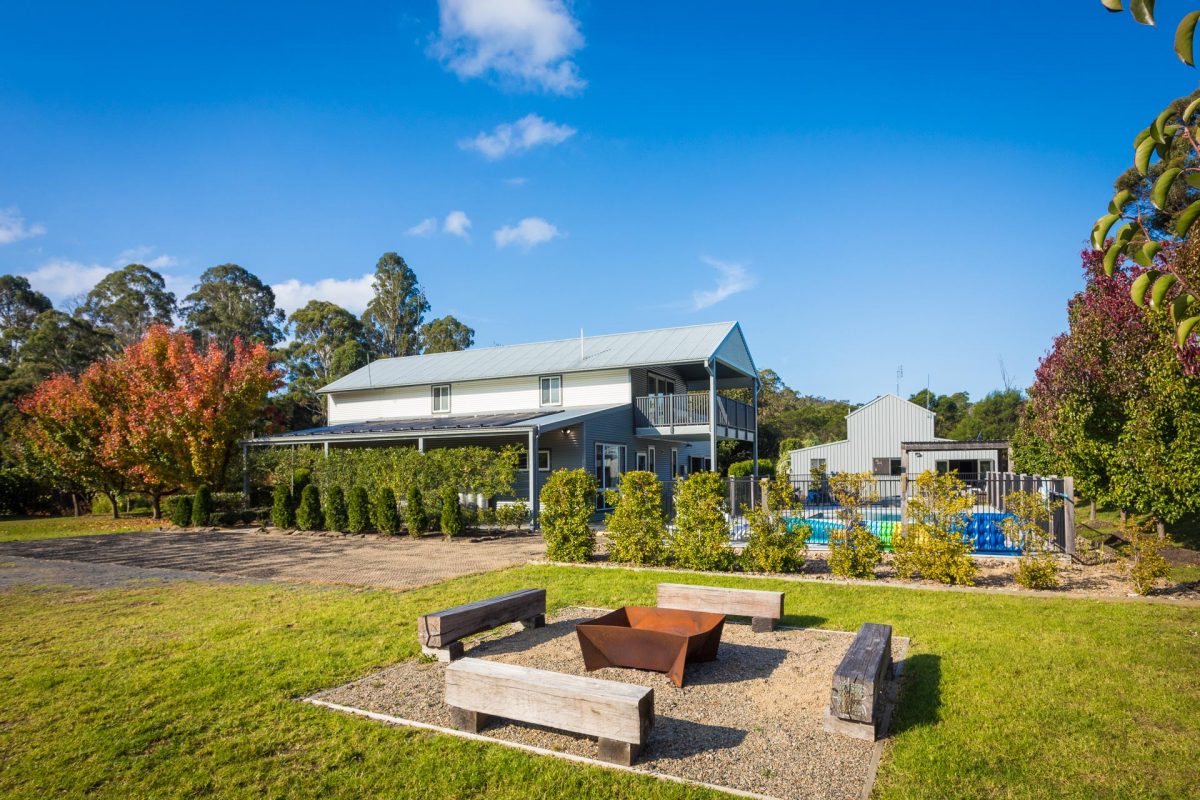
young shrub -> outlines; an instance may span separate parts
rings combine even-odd
[[[380,487],[377,491],[373,508],[372,521],[376,530],[383,534],[394,535],[398,533],[401,528],[395,495],[392,489],[386,485]]]
[[[1005,517],[1001,523],[1002,529],[1009,540],[1020,545],[1022,552],[1014,578],[1019,586],[1031,589],[1052,589],[1058,587],[1057,570],[1050,534],[1041,526],[1047,523],[1053,509],[1048,507],[1046,498],[1038,492],[1017,491],[1005,496],[1005,508],[1012,516]]]
[[[812,530],[807,526],[800,525],[794,530],[789,530],[786,515],[793,503],[790,483],[786,474],[771,481],[762,480],[766,504],[755,508],[747,514],[749,533],[747,544],[741,554],[741,564],[746,570],[761,572],[798,572],[803,569],[806,541]]]
[[[442,489],[440,524],[441,531],[447,539],[461,533],[464,526],[464,518],[457,489],[452,486],[447,486]]]
[[[1149,594],[1156,586],[1158,582],[1169,574],[1169,564],[1160,551],[1167,543],[1146,527],[1134,527],[1129,531],[1130,549],[1129,574],[1136,593],[1143,596]]]
[[[875,480],[869,472],[856,473],[838,473],[828,477],[828,489],[838,506],[837,512],[842,524],[829,532],[829,563],[831,572],[840,577],[867,579],[875,578],[875,569],[883,558],[879,540],[868,528],[864,519],[864,512],[867,507],[879,501]]]
[[[539,521],[547,544],[547,558],[553,561],[583,562],[589,559],[595,549],[595,536],[588,524],[590,518],[595,511],[597,486],[595,478],[588,471],[581,469],[553,471],[548,477],[540,492],[541,513]]]
[[[908,534],[893,537],[896,570],[901,577],[910,578],[919,575],[926,579],[948,584],[973,585],[977,568],[970,556],[972,545],[963,534],[969,511],[974,506],[974,495],[955,474],[927,471],[916,477],[916,493],[907,502]]]
[[[615,510],[605,519],[610,545],[610,557],[612,561],[646,565],[664,564],[665,551],[666,524],[662,500],[662,485],[655,474],[647,471],[630,471],[622,476],[619,488],[615,493]]]
[[[370,505],[368,493],[364,487],[357,486],[352,487],[348,496],[347,511],[347,533],[358,534],[363,532],[370,527]]]
[[[323,521],[319,490],[311,483],[304,487],[300,496],[300,502],[296,512],[296,522],[299,529],[307,531],[321,531]]]
[[[517,501],[512,503],[507,503],[498,507],[495,513],[497,522],[504,528],[511,528],[519,531],[522,525],[529,521],[529,510],[527,504],[523,501]]]
[[[348,528],[347,511],[343,490],[337,485],[328,490],[324,506],[325,529],[331,531],[346,532]]]
[[[725,483],[719,473],[704,471],[694,473],[676,483],[675,496],[676,517],[674,534],[670,537],[669,550],[672,561],[680,567],[701,570],[727,570],[733,566],[735,556],[729,544],[729,528],[724,509]]]
[[[289,486],[281,482],[276,484],[272,492],[272,502],[271,519],[274,527],[282,529],[292,528],[294,524],[293,498]]]
[[[422,494],[419,488],[414,484],[408,489],[405,506],[405,523],[408,533],[411,537],[419,537],[422,531],[427,527],[427,517]]]
[[[202,485],[197,490],[193,499],[191,523],[193,527],[202,527],[208,525],[213,512],[213,507],[211,493],[207,486]]]
[[[477,509],[476,519],[478,526],[489,530],[493,530],[497,523],[497,515],[496,510],[487,505],[485,505]]]
[[[169,498],[167,507],[169,519],[175,525],[181,528],[189,527],[191,523],[193,499],[191,495],[177,495]]]

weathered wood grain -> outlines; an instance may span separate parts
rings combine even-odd
[[[825,728],[853,735],[846,726],[837,721],[870,726],[872,739],[879,715],[880,697],[891,668],[891,626],[866,622],[860,629],[833,675],[831,698]]]
[[[467,658],[455,662],[446,668],[446,687],[445,702],[453,709],[540,725],[640,747],[646,742],[653,725],[653,689],[605,680],[557,673],[488,660]],[[455,719],[468,722],[472,719],[454,711]]]
[[[546,593],[544,589],[526,589],[423,615],[417,619],[419,641],[423,648],[441,650],[467,636],[513,622],[523,622],[535,626],[543,625],[546,606]]]
[[[657,603],[659,607],[711,612],[752,618],[752,630],[759,632],[772,630],[783,614],[784,592],[737,589],[698,585],[660,583],[657,587]]]

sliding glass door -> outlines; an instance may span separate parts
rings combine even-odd
[[[626,445],[596,444],[595,455],[595,473],[598,485],[597,506],[601,509],[610,508],[605,491],[617,488],[621,474],[625,471],[626,451]]]

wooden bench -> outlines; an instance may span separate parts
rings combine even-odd
[[[657,607],[718,613],[751,618],[753,632],[764,632],[773,630],[783,614],[784,592],[735,589],[710,586],[661,583],[657,586]]]
[[[523,627],[540,627],[545,624],[546,594],[545,589],[526,589],[427,614],[417,617],[418,637],[423,653],[447,662],[463,657],[463,645],[460,640],[470,635],[495,628],[503,624],[517,622]]]
[[[892,670],[891,649],[891,625],[867,623],[861,627],[833,675],[831,701],[825,717],[825,730],[873,742],[878,736],[884,685]]]
[[[495,716],[598,738],[600,760],[631,766],[648,739],[654,720],[653,689],[619,682],[562,674],[483,659],[465,658],[446,667],[446,700],[455,727],[475,734]]]

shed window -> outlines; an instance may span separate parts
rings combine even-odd
[[[448,413],[450,410],[450,402],[451,388],[448,383],[443,385],[436,385],[432,387],[432,413]]]
[[[888,457],[874,457],[872,460],[872,471],[875,476],[897,476],[901,474],[901,459]]]
[[[561,392],[561,376],[548,376],[540,378],[540,404],[544,406],[551,405],[561,405],[562,401]]]

